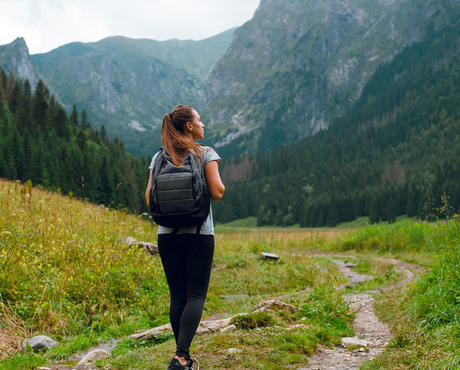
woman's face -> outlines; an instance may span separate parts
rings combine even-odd
[[[192,121],[188,127],[190,133],[194,141],[195,140],[202,140],[204,137],[204,124],[202,123],[199,115],[198,112],[194,111],[194,117]]]

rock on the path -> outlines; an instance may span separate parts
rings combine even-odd
[[[350,347],[354,346],[357,347],[368,347],[369,344],[368,341],[361,339],[355,336],[356,337],[345,337],[341,338],[341,342],[343,346]]]
[[[234,317],[241,315],[247,315],[245,314],[238,314],[228,318],[213,320],[205,320],[201,322],[198,328],[197,333],[201,334],[208,333],[212,333],[221,331],[226,328],[230,326],[232,326],[231,321]],[[226,330],[230,330],[232,329],[228,329]]]
[[[247,313],[240,313],[227,318],[214,320],[205,320],[201,321],[197,330],[196,334],[202,334],[213,333],[221,331],[224,329],[227,331],[233,330],[233,326],[230,321],[235,317],[241,315],[247,315]],[[146,340],[154,338],[161,333],[172,333],[172,329],[170,324],[166,324],[149,330],[131,335],[130,337],[134,339],[142,340]]]
[[[254,308],[252,312],[257,312],[269,310],[271,310],[293,312],[300,310],[300,308],[294,306],[283,302],[278,300],[273,299],[271,300],[264,301],[260,303]]]
[[[77,367],[79,366],[88,364],[90,362],[94,362],[100,359],[104,358],[109,357],[109,352],[106,351],[101,349],[97,349],[86,354],[80,361],[77,365]]]
[[[220,332],[222,332],[222,333],[230,331],[235,330],[237,329],[236,325],[232,324],[228,326],[221,329],[220,328]]]
[[[37,352],[43,350],[48,350],[54,347],[59,344],[58,342],[48,337],[43,335],[39,335],[31,338],[25,339],[22,343],[22,347],[25,351],[26,350],[28,345],[32,348],[34,352]]]
[[[166,324],[161,326],[157,327],[138,333],[132,334],[130,337],[134,339],[142,340],[146,340],[154,338],[158,336],[158,334],[170,333],[172,332],[172,328],[170,324]]]

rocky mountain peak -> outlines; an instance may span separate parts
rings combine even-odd
[[[26,43],[24,38],[22,37],[17,37],[9,46],[13,49],[14,49],[18,50],[21,54],[27,56],[29,55],[29,51]]]
[[[230,47],[211,72],[208,81],[208,111],[210,134],[214,137],[217,147],[228,147],[228,153],[240,153],[252,150],[265,150],[312,134],[328,126],[333,119],[341,114],[359,97],[363,87],[379,65],[390,61],[407,46],[423,39],[430,28],[436,30],[454,21],[458,10],[458,0],[448,0],[441,2],[433,0],[378,0],[366,1],[344,0],[262,0],[252,19],[236,30]]]
[[[0,66],[7,72],[13,72],[17,78],[24,79],[28,79],[34,87],[40,78],[39,74],[34,67],[31,61],[28,48],[25,39],[22,37],[18,37],[12,42],[6,45],[0,46]]]

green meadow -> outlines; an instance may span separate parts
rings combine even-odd
[[[379,257],[390,257],[417,264],[422,272],[414,271],[415,280],[406,287],[375,294],[376,313],[392,328],[393,338],[382,355],[362,366],[367,369],[394,368],[459,368],[460,220],[455,218],[429,223],[406,218],[391,224],[366,225],[366,220],[334,228],[257,228],[252,219],[216,227],[216,247],[211,281],[203,318],[224,318],[239,313],[248,313],[235,320],[236,331],[195,336],[191,350],[203,369],[242,368],[296,368],[308,366],[308,359],[319,344],[331,347],[340,343],[341,337],[354,335],[353,316],[337,288],[347,282],[335,264],[318,252],[344,254],[355,261],[357,272],[375,275],[374,279],[351,289],[359,291],[392,285],[402,278],[394,268]],[[174,351],[174,338],[167,334],[153,340],[139,341],[129,338],[130,334],[168,323],[168,289],[158,256],[150,256],[141,249],[123,244],[119,240],[128,236],[145,241],[156,241],[156,227],[147,219],[15,182],[0,180],[0,369],[28,369],[56,364],[73,364],[72,356],[99,344],[119,339],[109,358],[97,361],[95,367],[107,369],[165,369]],[[50,351],[37,353],[20,350],[21,340],[39,334],[47,335],[61,343]],[[299,308],[297,312],[250,313],[259,302],[276,297]],[[272,261],[261,258],[261,252],[277,253],[281,259]],[[235,354],[228,355],[231,347]]]

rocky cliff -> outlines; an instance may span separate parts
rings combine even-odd
[[[358,98],[363,87],[379,65],[390,60],[408,45],[423,39],[426,33],[449,24],[459,13],[459,2],[455,0],[370,0],[263,0],[252,20],[235,31],[233,42],[226,53],[211,72],[208,82],[208,115],[212,135],[224,151],[238,154],[242,152],[267,149],[309,135],[327,127],[331,119],[344,112],[351,102]]]
[[[0,46],[0,66],[6,71],[13,72],[16,78],[28,79],[32,85],[35,85],[38,81],[40,77],[39,73],[33,65],[31,61],[27,45],[23,37],[19,37],[10,44],[2,46]]]

